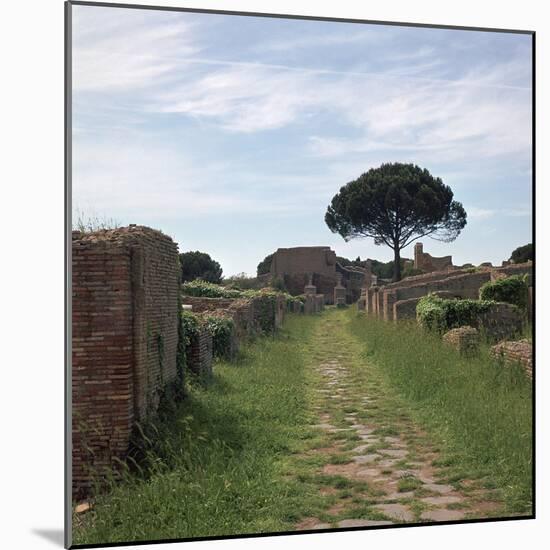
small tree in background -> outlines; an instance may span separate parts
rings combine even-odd
[[[211,258],[209,254],[198,251],[190,251],[179,254],[182,277],[182,282],[190,281],[199,278],[209,282],[220,284],[223,272],[220,264]]]
[[[258,264],[257,269],[257,276],[263,275],[269,273],[270,271],[272,260],[274,255],[273,253],[268,255]]]
[[[393,281],[401,280],[401,264],[400,251],[417,239],[426,236],[445,242],[451,242],[458,236],[466,224],[466,213],[461,203],[453,200],[453,191],[438,178],[433,177],[428,171],[412,164],[388,163],[365,173],[355,180],[343,186],[333,198],[326,212],[325,221],[332,232],[340,234],[346,241],[354,238],[371,237],[376,245],[386,244],[394,251],[394,264]]]
[[[533,247],[532,242],[523,246],[517,247],[512,253],[510,259],[513,263],[523,263],[534,259],[533,251]]]

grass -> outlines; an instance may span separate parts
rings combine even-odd
[[[376,437],[399,437],[408,444],[406,458],[397,461],[383,472],[412,467],[408,462],[425,457],[439,467],[445,481],[474,490],[488,488],[509,514],[526,514],[531,512],[531,385],[518,368],[501,368],[492,361],[484,347],[479,357],[466,359],[441,343],[440,339],[409,323],[385,323],[348,309],[333,309],[320,316],[288,316],[283,330],[274,338],[263,338],[243,347],[243,355],[237,363],[216,362],[214,379],[208,387],[193,386],[171,422],[161,426],[143,464],[144,474],[129,473],[106,493],[97,497],[90,512],[74,517],[74,544],[86,544],[285,531],[293,530],[300,520],[313,517],[333,523],[340,518],[383,518],[372,506],[380,495],[365,482],[334,473],[344,472],[353,448],[360,443],[345,414],[356,411],[356,420],[376,427]],[[329,357],[337,357],[346,367],[348,387],[345,405],[316,390],[323,386],[317,366]],[[425,492],[414,477],[401,478],[398,492],[416,491],[412,507],[417,517],[423,509],[417,499]],[[331,433],[315,428],[323,415],[345,430]],[[375,444],[365,450],[384,450]]]
[[[307,341],[315,321],[315,317],[289,316],[279,337],[259,340],[244,349],[242,358],[238,364],[216,363],[214,381],[208,388],[192,387],[172,423],[161,427],[154,452],[150,453],[147,475],[140,476],[134,473],[112,487],[107,494],[97,497],[92,512],[74,518],[74,544],[150,540],[289,530],[298,516],[312,508],[319,499],[315,483],[304,483],[287,474],[285,460],[302,449],[313,433],[306,427],[309,421],[306,405],[308,400],[302,343]]]
[[[385,383],[399,394],[416,422],[430,434],[442,453],[437,465],[447,468],[449,479],[455,480],[464,477],[483,480],[484,487],[501,487],[507,512],[513,514],[527,514],[531,512],[532,481],[531,472],[532,444],[531,440],[532,412],[531,400],[532,386],[518,367],[503,368],[489,357],[489,346],[482,346],[479,357],[465,358],[443,344],[437,336],[424,331],[414,322],[388,323],[350,310],[347,315],[351,331],[363,345],[363,358],[379,372]]]

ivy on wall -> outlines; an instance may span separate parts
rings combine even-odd
[[[443,332],[466,325],[475,326],[479,315],[486,312],[496,302],[491,300],[482,300],[462,299],[458,300],[450,299],[444,299],[432,294],[428,294],[420,299],[416,307],[417,318],[421,325],[428,329]]]
[[[503,302],[515,305],[524,310],[527,309],[528,299],[528,290],[527,275],[514,275],[505,278],[501,278],[494,281],[490,281],[484,284],[480,290],[480,297],[484,300],[493,300],[499,302]]]

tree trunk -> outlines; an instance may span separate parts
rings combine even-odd
[[[401,280],[401,273],[400,254],[400,250],[398,246],[397,245],[394,249],[394,269],[393,282],[396,282]]]

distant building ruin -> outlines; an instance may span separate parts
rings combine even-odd
[[[449,268],[453,268],[452,256],[434,257],[427,253],[423,252],[423,243],[417,242],[414,247],[414,268],[422,271],[426,273],[437,271],[442,271]]]
[[[311,284],[315,286],[318,293],[323,294],[327,304],[332,304],[334,300],[334,290],[338,282],[338,274],[341,274],[341,283],[346,289],[346,301],[351,304],[358,299],[367,276],[370,285],[369,269],[352,266],[343,266],[336,260],[336,253],[327,246],[312,246],[309,247],[280,248],[275,252],[271,263],[270,274],[272,279],[277,278],[281,279],[289,293],[296,295],[302,294],[306,285]]]

